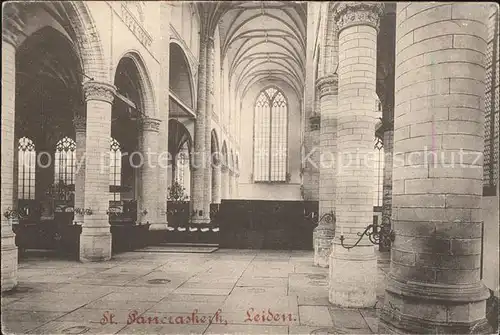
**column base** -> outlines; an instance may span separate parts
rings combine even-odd
[[[84,231],[89,229],[84,229],[80,236],[80,258],[79,256],[81,262],[97,262],[111,260],[111,255],[112,237],[108,227],[108,232],[104,232],[100,231],[94,233],[91,231]]]
[[[492,330],[486,319],[486,300],[489,295],[488,289],[480,282],[468,285],[448,285],[404,282],[398,281],[389,275],[387,279],[387,285],[383,308],[380,314],[379,333],[407,333],[460,334],[490,334]]]
[[[2,234],[1,255],[2,264],[1,269],[1,292],[3,292],[11,290],[17,286],[18,253],[18,249],[15,243],[15,234],[11,233],[9,234]]]
[[[320,267],[327,268],[329,267],[329,260],[332,249],[332,245],[334,236],[334,226],[320,223],[313,231],[313,241],[314,251],[313,264]]]
[[[332,250],[332,245],[333,239],[321,238],[316,236],[313,241],[314,249],[314,253],[313,264],[320,267],[325,268],[329,268],[330,257]]]
[[[381,334],[492,334],[493,331],[486,319],[472,322],[451,322],[447,321],[439,322],[431,321],[420,318],[409,316],[402,313],[391,308],[387,308],[384,306],[379,315],[378,333]]]
[[[373,307],[376,303],[377,267],[377,258],[374,251],[374,246],[358,246],[352,249],[348,250],[344,248],[335,241],[333,245],[332,252],[330,256],[329,285],[329,302],[334,305],[343,307],[356,308],[366,308]]]

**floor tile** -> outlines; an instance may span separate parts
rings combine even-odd
[[[300,322],[301,325],[318,326],[333,326],[333,324],[328,308],[324,306],[299,306],[299,310]]]
[[[330,308],[330,312],[335,326],[339,328],[352,329],[365,329],[369,328],[364,318],[358,309]]]
[[[99,323],[78,322],[64,321],[54,321],[46,324],[29,332],[29,334],[81,334],[85,333],[92,334],[114,334],[126,326],[122,324],[109,324],[103,325]]]
[[[243,335],[248,334],[264,334],[275,335],[288,334],[288,326],[280,326],[258,325],[243,325],[227,324],[229,325],[211,324],[208,328],[205,334],[215,335],[226,334],[239,334]]]
[[[131,324],[120,330],[118,334],[142,334],[146,335],[157,334],[172,334],[181,335],[187,334],[200,335],[204,333],[208,326],[208,324],[199,325],[199,324],[192,325],[180,324]]]

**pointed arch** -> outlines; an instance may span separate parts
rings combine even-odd
[[[170,59],[169,74],[170,92],[172,93],[190,108],[194,108],[196,99],[195,94],[196,91],[194,85],[192,65],[187,56],[187,52],[182,44],[174,40],[170,40]]]
[[[221,153],[222,155],[222,160],[223,164],[227,167],[229,163],[228,155],[228,151],[226,141],[224,141],[222,145]]]
[[[140,103],[137,107],[140,112],[150,117],[154,117],[157,109],[155,107],[155,96],[150,74],[146,66],[143,58],[139,52],[135,50],[129,50],[123,54],[117,66],[116,66],[113,78],[115,78],[115,86],[116,84],[116,79],[119,74],[119,69],[126,64],[133,64],[133,69],[124,69],[128,72],[135,72],[135,74],[129,73],[129,76],[137,77],[137,79],[133,81],[138,91]],[[129,63],[125,61],[129,59]]]
[[[169,153],[173,156],[177,154],[182,146],[187,143],[188,149],[191,153],[192,145],[192,138],[188,130],[184,124],[179,121],[175,119],[169,119],[169,140],[168,147]]]
[[[37,30],[46,26],[45,22],[39,23],[36,18],[38,12],[42,11],[48,13],[57,23],[72,42],[74,49],[78,51],[79,60],[86,77],[85,80],[90,79],[101,81],[108,81],[109,71],[106,70],[104,59],[104,50],[98,30],[95,23],[85,2],[62,1],[60,2],[10,2],[4,5],[4,23],[3,34],[8,41],[17,48],[28,37]]]
[[[218,137],[216,129],[212,129],[211,134],[211,148],[212,152],[220,152],[219,138]]]

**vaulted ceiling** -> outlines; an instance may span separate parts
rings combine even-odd
[[[229,67],[229,74],[235,88],[240,94],[244,94],[249,87],[256,82],[270,78],[283,80],[293,87],[297,92],[301,92],[304,84],[305,74],[307,8],[305,3],[278,1],[259,1],[257,2],[237,2],[227,9],[219,21],[219,29],[221,41],[221,58],[227,57]]]

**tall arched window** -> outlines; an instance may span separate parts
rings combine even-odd
[[[110,148],[110,173],[109,178],[110,176],[111,195],[110,200],[115,201],[120,201],[120,192],[118,188],[121,184],[121,169],[122,165],[121,156],[121,148],[119,142],[111,137]]]
[[[76,144],[74,140],[68,137],[64,137],[64,138],[58,141],[56,145],[55,160],[55,168],[54,179],[56,183],[62,182],[66,185],[70,185],[74,184],[75,179],[76,167]]]
[[[287,139],[288,109],[287,102],[282,92],[275,88],[271,87],[261,92],[255,104],[254,139],[254,181],[259,182],[281,182],[286,181],[287,176]]]
[[[35,173],[36,155],[35,146],[32,140],[26,137],[19,138],[18,147],[18,199],[35,199]]]
[[[384,152],[383,143],[380,138],[376,137],[374,147],[374,180],[375,184],[374,197],[374,206],[382,206],[383,192],[384,167]]]

